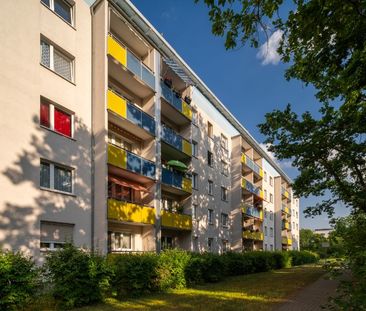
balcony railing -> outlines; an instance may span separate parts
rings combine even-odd
[[[252,183],[248,181],[243,177],[242,178],[242,188],[245,189],[250,192],[254,194],[258,197],[262,199],[264,198],[263,191],[260,187],[255,187]]]
[[[289,245],[289,246],[292,245],[292,239],[291,239],[287,237],[282,237],[282,244]]]
[[[180,112],[186,117],[190,120],[192,120],[192,110],[190,106],[183,99],[179,97],[174,93],[172,89],[171,89],[163,82],[161,82],[162,95],[163,97],[166,101]]]
[[[190,142],[182,137],[173,130],[163,125],[162,126],[162,131],[161,136],[163,141],[164,141],[175,148],[181,151],[189,156],[192,156],[192,146]]]
[[[154,208],[143,205],[122,201],[119,201],[114,199],[108,199],[108,219],[126,222],[132,222],[146,224],[155,224],[155,212]]]
[[[162,227],[166,227],[173,228],[184,230],[191,230],[192,228],[192,217],[191,215],[175,213],[170,212],[163,210],[161,214]]]
[[[258,209],[255,207],[251,205],[247,204],[242,204],[242,211],[245,215],[257,218],[261,220],[263,220],[263,211]]]
[[[153,162],[143,158],[131,152],[108,143],[108,163],[117,167],[128,170],[135,173],[145,176],[149,178],[155,179],[156,166]]]
[[[288,205],[282,204],[282,211],[287,214],[290,215],[291,215],[291,209],[286,206]]]
[[[283,197],[289,200],[290,200],[290,195],[288,191],[283,187],[281,187],[281,193]]]
[[[264,237],[263,232],[252,232],[248,230],[244,230],[243,233],[243,238],[245,239],[254,240],[263,241]]]
[[[189,193],[192,193],[192,181],[191,179],[186,177],[181,173],[164,168],[162,170],[162,183],[168,185],[169,185],[182,190]]]
[[[141,80],[154,90],[155,90],[155,77],[149,68],[145,66],[141,60],[139,59],[119,41],[116,37],[109,33],[108,38],[108,54],[114,58],[125,67],[128,69]]]
[[[124,98],[111,90],[108,90],[107,98],[108,102],[108,109],[116,114],[121,117],[128,120],[134,124],[145,130],[151,134],[155,136],[155,119],[140,109],[135,105],[129,102]]]
[[[259,176],[262,177],[263,177],[263,169],[259,166],[250,158],[247,155],[243,154],[242,153],[241,162],[244,164]]]
[[[283,220],[282,223],[282,230],[291,230],[291,226],[289,222],[285,220]]]

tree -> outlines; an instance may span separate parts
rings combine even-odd
[[[299,169],[299,175],[292,184],[295,195],[306,197],[310,195],[322,196],[328,189],[333,197],[306,209],[305,214],[313,216],[326,212],[331,217],[334,213],[334,205],[340,201],[357,212],[366,212],[366,0],[293,0],[291,9],[287,11],[285,19],[280,17],[280,9],[285,9],[282,0],[203,0],[209,10],[209,18],[212,23],[212,34],[226,37],[225,46],[228,50],[234,48],[240,43],[257,47],[260,42],[268,37],[271,32],[280,31],[283,36],[278,51],[282,58],[289,66],[285,73],[286,79],[298,79],[317,88],[316,98],[320,103],[320,117],[315,117],[308,111],[300,116],[293,112],[289,103],[284,111],[276,110],[265,115],[265,122],[259,125],[260,131],[267,137],[265,142],[278,159],[293,159],[293,165]]]
[[[327,238],[320,234],[314,233],[312,230],[308,229],[301,229],[300,232],[300,249],[302,250],[306,250],[313,251],[319,253],[324,253],[324,243],[328,243],[329,241]]]

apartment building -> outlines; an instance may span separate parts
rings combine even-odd
[[[98,0],[90,7],[85,1],[59,0],[31,0],[24,2],[5,0],[0,5],[2,45],[0,49],[2,68],[0,75],[3,113],[0,120],[3,130],[0,137],[4,149],[0,156],[0,182],[2,190],[0,201],[0,244],[3,248],[24,250],[40,260],[45,252],[58,248],[68,241],[78,246],[96,249],[103,253],[156,251],[176,247],[192,251],[224,252],[228,251],[290,249],[299,247],[299,200],[292,195],[290,179],[143,16],[128,0]]]

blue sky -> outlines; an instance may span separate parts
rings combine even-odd
[[[135,5],[209,87],[258,141],[262,142],[264,138],[259,132],[257,124],[263,122],[265,113],[277,109],[283,109],[287,103],[291,103],[296,112],[308,111],[317,112],[318,104],[314,97],[314,90],[297,81],[286,82],[283,75],[286,65],[280,63],[276,64],[276,55],[265,53],[270,64],[263,65],[264,60],[257,57],[258,50],[246,46],[234,51],[226,51],[224,47],[224,39],[212,35],[206,7],[201,3],[195,4],[193,0],[156,0],[152,1],[140,0],[131,0]],[[301,213],[301,228],[319,228],[328,226],[328,220],[326,215],[319,216],[313,219],[305,218]],[[286,162],[281,165],[291,178],[296,177],[297,171]],[[318,202],[317,198],[301,199],[302,207]],[[344,208],[340,206],[336,208],[338,217],[344,214]]]

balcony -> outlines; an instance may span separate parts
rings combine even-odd
[[[282,244],[291,246],[292,244],[292,239],[289,238],[285,236],[283,236],[282,239]]]
[[[255,195],[259,198],[263,200],[264,199],[263,190],[259,187],[255,187],[252,183],[248,181],[243,177],[242,178],[242,188],[251,193]]]
[[[162,183],[167,186],[174,188],[171,192],[182,195],[183,194],[191,194],[192,192],[192,181],[191,179],[186,177],[181,173],[163,168],[162,171]],[[169,192],[169,189],[165,189],[168,190]]]
[[[161,94],[163,99],[162,104],[162,114],[166,117],[173,121],[178,125],[181,126],[185,124],[189,124],[192,119],[192,110],[190,105],[185,102],[182,98],[177,96],[162,80],[161,82],[161,89],[162,93]]]
[[[291,230],[291,226],[289,222],[285,220],[283,220],[282,223],[282,230],[289,230],[287,231]]]
[[[108,90],[107,97],[107,106],[108,110],[112,112],[116,117],[112,118],[117,124],[121,122],[123,123],[123,127],[130,132],[132,132],[143,139],[147,139],[155,135],[155,119],[140,109],[135,105],[129,102],[123,97],[119,95],[111,90]],[[122,122],[126,120],[130,122]],[[122,118],[122,121],[117,119]]]
[[[141,98],[145,98],[154,93],[155,87],[155,77],[153,72],[139,59],[121,42],[117,38],[109,33],[107,42],[108,44],[108,48],[107,52],[112,58],[112,62],[108,63],[109,74],[123,85]],[[126,74],[121,74],[121,65]]]
[[[169,146],[162,146],[162,152],[169,156],[171,159],[184,160],[188,159],[192,157],[192,146],[190,142],[178,134],[172,129],[162,125],[162,129],[161,136],[162,140]]]
[[[146,177],[153,179],[155,179],[155,174],[156,170],[155,163],[139,156],[131,152],[108,143],[108,164],[115,166]]]
[[[254,217],[258,219],[263,220],[263,211],[258,209],[255,207],[251,205],[247,204],[242,204],[242,211],[245,215],[250,217]]]
[[[286,206],[288,205],[282,204],[282,212],[286,213],[287,215],[291,215],[291,209]]]
[[[263,232],[252,232],[248,230],[244,230],[243,233],[243,238],[245,239],[252,240],[263,241],[264,237]]]
[[[161,214],[162,227],[172,228],[176,229],[185,230],[192,230],[192,215],[174,213],[163,210]]]
[[[263,169],[259,166],[250,158],[247,155],[243,154],[242,153],[241,162],[244,164],[255,173],[258,177],[263,178],[264,172],[263,174]]]
[[[155,212],[154,208],[138,204],[123,201],[119,201],[114,199],[108,199],[108,220],[114,220],[124,222],[131,222],[145,224],[151,224],[151,225],[155,223]]]
[[[282,197],[288,200],[289,201],[291,201],[290,194],[284,187],[281,187],[281,193]]]

